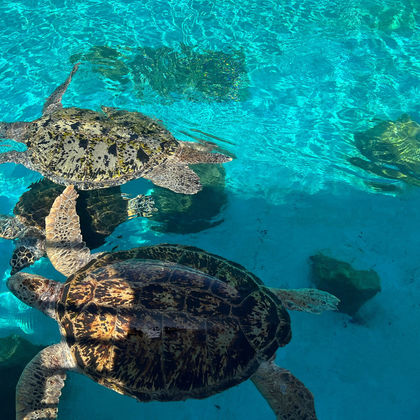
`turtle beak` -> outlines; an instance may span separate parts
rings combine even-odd
[[[13,293],[14,293],[13,288],[13,283],[14,283],[12,278],[15,276],[13,276],[8,278],[6,284],[9,290]]]
[[[24,286],[25,278],[24,274],[22,277],[22,273],[17,273],[8,278],[7,283],[6,283],[9,290],[17,297],[22,300],[21,295],[20,297],[19,289],[22,289]]]

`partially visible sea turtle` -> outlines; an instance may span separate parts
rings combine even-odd
[[[231,161],[231,157],[218,153],[211,152],[215,147],[209,144],[181,141],[176,140],[168,130],[159,122],[139,113],[102,106],[102,112],[72,107],[63,109],[61,102],[62,97],[78,68],[79,63],[74,66],[67,80],[53,92],[44,105],[43,114],[39,119],[29,122],[0,123],[0,137],[13,139],[28,145],[25,152],[11,151],[0,154],[0,163],[9,162],[19,163],[42,174],[54,182],[64,185],[74,184],[78,189],[85,190],[102,188],[120,185],[132,179],[142,177],[150,180],[155,184],[179,193],[196,194],[201,188],[199,177],[189,168],[187,164],[200,163],[221,163]]]
[[[46,178],[41,181],[33,184],[20,198],[14,209],[15,216],[0,215],[0,237],[7,239],[16,239],[16,246],[10,262],[12,268],[11,273],[13,274],[32,264],[45,254],[45,219],[56,197],[63,192],[64,187],[56,184]],[[120,186],[90,191],[81,191],[77,203],[77,210],[81,217],[81,230],[88,246],[93,249],[101,246],[118,225],[135,216],[149,217],[154,213],[153,200],[150,196],[139,195],[131,199],[121,194]]]
[[[82,373],[104,386],[142,401],[169,401],[208,397],[250,378],[271,406],[278,419],[316,419],[312,393],[288,371],[277,366],[273,361],[277,348],[287,344],[291,338],[290,319],[285,307],[313,312],[336,308],[337,299],[327,293],[312,289],[290,290],[270,289],[242,266],[194,247],[165,244],[110,253],[92,254],[82,241],[75,203],[77,196],[73,186],[69,186],[55,201],[46,222],[47,253],[54,267],[69,278],[64,284],[33,274],[19,272],[8,279],[8,288],[21,300],[57,320],[62,338],[60,343],[45,348],[25,367],[17,386],[16,406],[17,419],[56,418],[60,396],[68,370]]]
[[[413,185],[420,186],[420,125],[408,116],[405,114],[395,121],[383,121],[364,132],[355,133],[354,137],[356,147],[367,160],[356,156],[348,158],[349,162],[356,166],[380,176],[391,179],[400,180]]]

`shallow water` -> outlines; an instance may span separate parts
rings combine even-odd
[[[277,363],[291,370],[313,391],[319,420],[386,419],[416,419],[420,406],[416,392],[420,384],[420,370],[417,363],[419,306],[419,188],[398,180],[381,177],[349,164],[348,157],[364,157],[354,144],[354,133],[366,130],[385,120],[397,120],[403,113],[420,123],[419,89],[420,85],[420,7],[418,1],[287,1],[190,1],[19,1],[0,4],[0,114],[3,121],[32,120],[39,117],[46,97],[64,80],[76,59],[83,63],[64,97],[63,104],[98,110],[101,104],[139,111],[161,120],[180,140],[192,140],[187,134],[203,137],[197,130],[222,138],[215,141],[238,157],[226,166],[225,192],[227,196],[209,229],[186,234],[163,232],[153,228],[157,222],[134,219],[118,226],[101,249],[123,248],[167,242],[195,245],[243,264],[272,287],[310,287],[309,256],[320,251],[351,263],[356,269],[376,269],[382,281],[382,291],[362,307],[356,321],[342,313],[328,313],[318,316],[292,312],[293,341],[278,351]],[[274,418],[268,406],[250,381],[203,401],[139,404],[76,375],[71,375],[60,405],[60,419],[172,418],[179,419],[206,419]],[[0,337],[17,331],[36,343],[51,344],[59,338],[55,323],[17,302],[7,290],[5,282],[10,272],[8,262],[14,248],[11,241],[0,240],[0,275]],[[22,193],[41,176],[18,165],[0,165],[0,213],[10,214]],[[121,187],[132,195],[152,190],[152,183],[138,179]],[[31,271],[63,280],[45,258],[34,265]]]

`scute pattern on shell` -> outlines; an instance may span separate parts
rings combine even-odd
[[[31,157],[34,168],[40,168],[52,179],[61,180],[61,183],[74,184],[85,189],[119,185],[130,179],[144,175],[154,167],[162,163],[175,152],[179,144],[171,134],[162,125],[138,112],[121,111],[113,113],[109,116],[95,111],[73,107],[60,110],[42,117],[30,123],[25,135],[28,148],[31,152]]]
[[[268,360],[279,346],[286,344],[290,338],[290,320],[279,300],[260,284],[259,280],[240,266],[196,248],[164,245],[106,254],[91,262],[68,279],[58,309],[62,331],[79,365],[92,379],[121,393],[132,396],[142,401],[155,400],[167,401],[188,398],[204,398],[241,382],[253,374],[262,360]],[[208,271],[218,271],[224,279],[199,271],[194,266],[197,258],[218,259]],[[183,260],[183,265],[177,264],[179,259]],[[220,263],[230,270],[220,268]]]

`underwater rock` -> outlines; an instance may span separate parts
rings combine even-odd
[[[174,94],[181,94],[183,98],[190,100],[200,100],[201,95],[204,99],[217,101],[234,100],[239,101],[244,100],[247,96],[246,88],[248,84],[248,80],[245,63],[245,55],[241,50],[230,53],[206,50],[201,52],[194,48],[181,43],[179,51],[165,46],[157,48],[146,47],[137,49],[137,54],[132,63],[131,67],[138,91],[141,96],[145,85],[149,84],[151,88],[163,96],[170,96]]]
[[[400,180],[413,185],[420,186],[420,125],[414,121],[407,115],[402,115],[397,121],[384,121],[369,129],[364,132],[355,133],[354,137],[355,141],[355,145],[362,155],[369,160],[366,160],[359,157],[351,157],[347,159],[353,165],[375,174],[389,179]]]
[[[150,219],[160,223],[151,227],[153,230],[161,232],[184,233],[195,233],[219,224],[224,220],[215,219],[227,201],[227,195],[225,191],[225,170],[222,165],[204,164],[198,165],[189,165],[200,178],[203,188],[201,191],[194,195],[178,194],[163,188],[155,187],[152,195],[155,205],[158,210]]]
[[[220,102],[229,100],[242,101],[248,97],[247,88],[249,84],[244,53],[238,50],[229,53],[220,51],[202,50],[180,43],[178,50],[164,46],[156,47],[120,48],[122,52],[116,49],[105,46],[94,46],[86,53],[79,53],[70,57],[70,62],[74,64],[79,61],[88,61],[93,65],[93,69],[104,77],[118,83],[126,83],[131,79],[140,98],[143,98],[145,88],[149,87],[163,97],[173,100],[178,96],[191,101],[211,100]]]
[[[328,292],[340,299],[338,310],[353,316],[366,301],[370,299],[381,290],[380,279],[377,273],[373,270],[355,270],[349,263],[337,260],[320,253],[311,257],[313,280],[317,288]]]
[[[20,376],[23,370],[27,364],[44,346],[35,345],[15,334],[9,336],[0,338],[0,393],[3,399],[0,418],[3,420],[13,420],[16,418],[15,409],[15,389]]]

